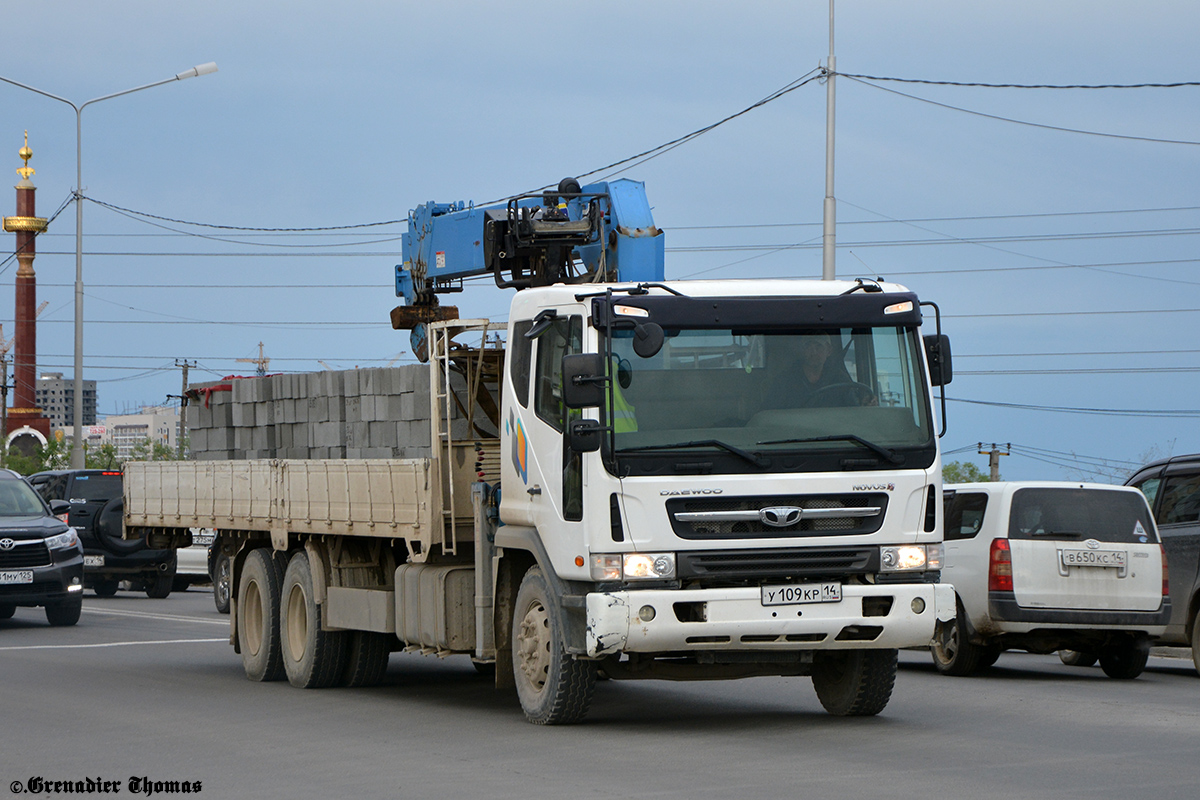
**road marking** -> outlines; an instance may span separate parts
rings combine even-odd
[[[193,643],[214,643],[219,642],[228,643],[228,638],[214,638],[210,639],[189,639],[134,641],[86,644],[52,645],[0,646],[0,651],[60,649],[75,649],[98,648],[146,645]]]
[[[226,626],[230,624],[228,619],[220,619],[216,620],[203,618],[186,617],[184,616],[122,610],[117,610],[93,607],[85,607],[81,610],[87,613],[112,615],[181,622],[188,622]]]

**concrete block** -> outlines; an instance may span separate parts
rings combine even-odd
[[[230,411],[230,422],[233,428],[247,428],[253,426],[255,421],[254,416],[254,405],[249,403],[238,403],[233,405]]]
[[[256,427],[272,426],[275,421],[275,404],[272,402],[259,402],[254,405],[255,412],[254,423]]]
[[[357,396],[346,396],[343,408],[344,412],[343,420],[348,424],[358,422],[362,420],[361,405],[361,398]]]
[[[378,421],[369,423],[369,448],[385,448],[390,449],[397,446],[399,442],[396,424],[391,422]]]
[[[428,394],[408,393],[399,396],[399,414],[393,418],[397,421],[429,420],[430,415],[430,399]]]

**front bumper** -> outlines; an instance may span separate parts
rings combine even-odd
[[[12,584],[0,584],[0,605],[12,605],[26,607],[43,606],[60,603],[72,597],[81,597],[83,589],[83,563],[81,554],[75,549],[53,551],[51,564],[32,568],[33,578],[32,583]]]
[[[809,649],[886,649],[929,645],[937,620],[952,620],[956,612],[954,589],[950,584],[915,584],[844,585],[840,602],[763,607],[758,587],[685,590],[656,589],[591,593],[586,596],[587,621],[586,646],[590,658],[625,652],[650,653],[674,653],[711,650],[766,651]],[[653,619],[646,621],[638,614],[645,605],[654,609]],[[879,615],[883,598],[892,598],[886,614]]]

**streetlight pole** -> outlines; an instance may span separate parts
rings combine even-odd
[[[77,182],[74,197],[76,208],[76,274],[74,288],[74,384],[73,435],[70,464],[75,470],[85,467],[82,430],[83,408],[83,318],[82,243],[83,232],[82,213],[82,110],[92,104],[173,82],[216,72],[218,68],[215,62],[209,62],[192,68],[169,78],[89,100],[79,105],[67,99],[1,76],[2,81],[70,105],[76,111],[77,155]]]

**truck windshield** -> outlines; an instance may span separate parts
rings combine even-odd
[[[622,469],[636,475],[678,471],[745,472],[749,463],[765,471],[812,471],[930,466],[936,449],[917,331],[909,327],[865,327],[762,332],[715,328],[667,330],[662,350],[649,359],[635,355],[633,331],[614,330],[612,368],[615,372],[612,421]]]

